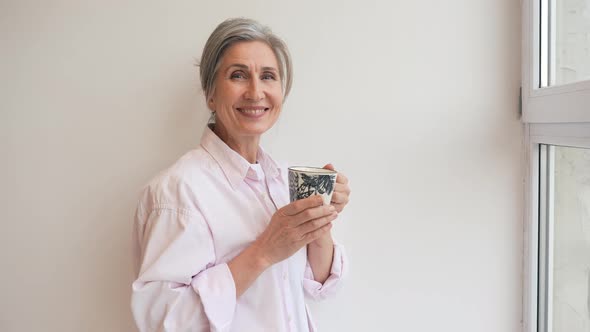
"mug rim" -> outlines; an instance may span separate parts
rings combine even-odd
[[[300,173],[307,173],[322,174],[329,175],[333,174],[337,174],[337,171],[322,168],[310,166],[292,166],[287,168],[289,169],[287,170]],[[304,169],[306,170],[301,170]]]

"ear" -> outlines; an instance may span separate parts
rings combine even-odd
[[[209,97],[208,102],[207,100],[207,104],[209,108],[211,111],[215,111],[216,110],[215,103],[212,97]]]

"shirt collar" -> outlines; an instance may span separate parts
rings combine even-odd
[[[201,145],[218,163],[234,190],[239,186],[240,182],[244,181],[251,167],[250,163],[237,152],[233,150],[214,133],[211,126],[207,126],[201,138]],[[260,146],[257,153],[258,162],[261,166],[267,178],[274,178],[280,175],[280,167]]]

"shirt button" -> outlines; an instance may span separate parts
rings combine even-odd
[[[290,315],[288,315],[288,321],[291,322],[292,320],[292,316]]]
[[[284,280],[286,281],[287,279],[287,273],[283,273],[283,277],[282,275],[283,279]]]

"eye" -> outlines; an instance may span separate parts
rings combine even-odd
[[[265,72],[261,77],[262,80],[276,80],[276,77],[274,73],[269,72]]]
[[[231,79],[245,79],[246,77],[245,73],[241,71],[234,71],[230,76]]]

